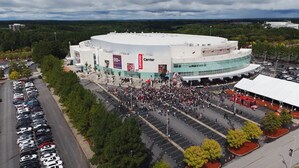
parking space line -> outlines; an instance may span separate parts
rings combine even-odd
[[[191,119],[199,124],[200,124],[216,133],[224,138],[226,138],[226,136],[218,131],[209,126],[194,118],[188,114],[185,114],[184,112],[177,108],[167,103],[164,104],[166,104],[171,107],[172,107],[179,112],[187,117]]]

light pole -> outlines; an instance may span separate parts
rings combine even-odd
[[[57,32],[54,32],[55,42],[57,40],[56,33]]]
[[[133,110],[133,94],[131,92],[130,96],[131,94],[131,110]]]
[[[267,62],[266,61],[267,51],[265,51],[264,54],[264,62],[263,63]]]
[[[167,110],[167,118],[165,119],[167,119],[166,132],[167,137],[169,137],[169,110]]]
[[[212,26],[211,25],[209,31],[210,29],[210,37],[211,35],[211,30]]]
[[[237,96],[238,92],[236,92],[234,96],[234,107],[233,112],[235,115],[236,111],[236,104]]]
[[[276,76],[277,66],[279,60],[277,59],[275,64],[274,77]]]
[[[289,167],[291,168],[292,166],[293,158],[293,154],[295,151],[296,142],[296,138],[297,137],[293,136],[294,141],[293,148],[289,150],[291,150],[290,153],[291,151],[290,158],[291,156],[290,161]]]

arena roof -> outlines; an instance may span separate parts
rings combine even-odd
[[[137,45],[189,45],[193,46],[200,45],[198,46],[206,45],[204,46],[213,45],[218,45],[230,43],[227,39],[219,37],[211,36],[194,35],[180,34],[175,34],[155,33],[111,33],[104,35],[92,36],[91,39],[94,40],[104,41],[106,42],[122,44]]]
[[[251,80],[244,78],[240,81],[234,86],[235,88],[243,90],[260,95],[273,99],[277,101],[289,104],[294,106],[299,107],[299,101],[298,97],[299,93],[299,84],[297,83],[284,80],[271,77],[263,75],[259,75],[253,80]]]

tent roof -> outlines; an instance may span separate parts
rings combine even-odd
[[[299,84],[297,83],[284,80],[271,77],[263,75],[259,75],[253,80],[251,80],[244,78],[240,81],[234,86],[235,88],[243,90],[260,95],[279,101],[285,103],[298,107],[299,107]]]

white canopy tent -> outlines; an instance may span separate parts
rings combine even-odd
[[[277,101],[291,105],[297,107],[299,107],[299,84],[297,83],[284,80],[271,77],[263,75],[259,75],[253,80],[252,80],[244,78],[240,81],[234,86],[235,88],[266,97],[270,98]]]

